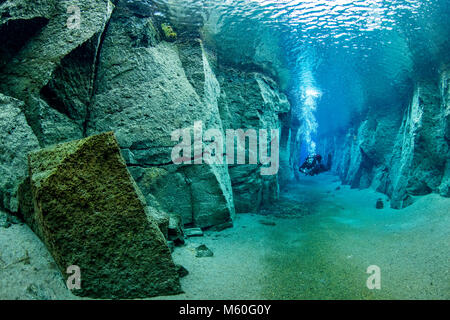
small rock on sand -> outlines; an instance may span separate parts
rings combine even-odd
[[[205,257],[211,257],[215,254],[205,245],[203,244],[196,248],[196,257],[200,257],[198,258]]]
[[[181,278],[182,278],[188,275],[189,273],[189,272],[186,268],[181,265],[178,265],[177,263],[176,268],[178,273],[180,277]]]
[[[19,219],[16,217],[1,211],[0,212],[0,227],[4,228],[8,228],[12,225],[15,224],[19,224],[21,223]]]
[[[234,222],[230,221],[228,222],[214,226],[209,229],[211,231],[218,231],[216,232],[222,231],[226,229],[231,228],[233,227],[233,223]]]
[[[4,213],[0,211],[0,228],[7,228],[11,226],[11,225],[8,220],[7,217],[6,213]]]
[[[275,222],[264,220],[260,220],[259,223],[263,225],[270,226],[275,226],[276,224]]]
[[[384,208],[384,204],[382,199],[380,198],[379,198],[376,203],[376,209],[382,209]]]
[[[184,234],[188,237],[198,237],[203,236],[203,231],[199,228],[189,228],[184,230]]]

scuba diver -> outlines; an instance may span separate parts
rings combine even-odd
[[[299,171],[307,175],[313,176],[323,172],[327,171],[326,167],[321,163],[322,161],[322,156],[320,155],[309,155],[306,159],[305,161],[299,169]]]

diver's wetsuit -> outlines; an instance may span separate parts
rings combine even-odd
[[[327,170],[323,170],[325,169],[321,163],[322,157],[319,155],[313,155],[315,156],[309,155],[305,161],[299,169],[299,171],[305,174],[305,175],[309,175],[313,176]]]

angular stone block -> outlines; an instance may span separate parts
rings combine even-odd
[[[110,132],[40,150],[29,155],[30,180],[34,206],[33,225],[55,259],[64,277],[69,277],[66,271],[69,266],[76,265],[80,267],[81,275],[81,289],[72,291],[77,295],[101,298],[136,298],[181,293],[179,277],[166,242],[154,219],[147,209],[144,199],[127,169],[114,134]]]

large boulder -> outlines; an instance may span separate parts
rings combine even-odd
[[[148,211],[143,197],[127,169],[114,134],[110,132],[40,150],[29,155],[30,180],[34,206],[33,224],[34,230],[42,239],[53,256],[64,277],[69,277],[65,270],[72,265],[80,266],[81,274],[81,289],[75,289],[74,294],[98,298],[132,298],[181,293],[179,279],[166,242],[153,217]]]
[[[22,111],[24,103],[16,99],[0,94],[0,189],[0,207],[14,213],[18,212],[18,201],[17,192],[21,183],[23,182],[27,174],[27,153],[39,148],[38,141],[32,130],[28,124]]]

